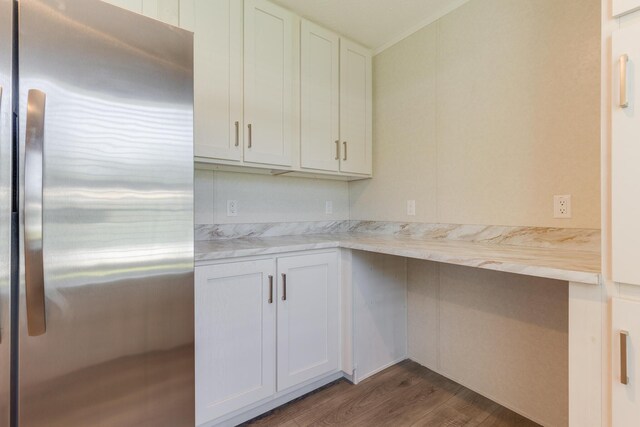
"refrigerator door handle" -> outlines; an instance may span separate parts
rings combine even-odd
[[[24,209],[23,213],[24,229],[25,284],[27,328],[29,336],[39,336],[46,332],[45,302],[43,260],[43,174],[44,156],[43,158],[45,109],[46,93],[33,89],[28,92],[26,123],[24,181]]]

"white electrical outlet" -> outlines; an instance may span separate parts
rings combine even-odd
[[[233,217],[237,216],[238,212],[238,201],[236,200],[227,200],[227,216],[229,217]]]
[[[325,214],[328,215],[332,215],[333,213],[333,202],[331,201],[326,201],[325,204]]]
[[[416,201],[414,200],[407,200],[407,215],[410,216],[415,216],[416,214]]]
[[[554,218],[572,218],[571,199],[571,195],[554,195]]]

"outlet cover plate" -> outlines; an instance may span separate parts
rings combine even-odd
[[[236,217],[238,213],[238,201],[236,200],[227,200],[227,216],[230,217]]]
[[[416,201],[414,200],[407,200],[407,215],[410,216],[415,216],[416,214]]]
[[[571,199],[571,195],[554,195],[554,218],[565,219],[571,218],[572,216]]]
[[[325,201],[325,214],[328,215],[332,215],[333,213],[333,202],[331,201]]]

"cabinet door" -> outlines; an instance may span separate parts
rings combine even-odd
[[[176,26],[179,24],[179,0],[102,0],[106,2],[145,16]]]
[[[196,425],[211,420],[275,394],[275,343],[276,309],[275,298],[270,301],[271,282],[275,272],[275,264],[273,260],[261,260],[200,267],[195,268],[195,349]]]
[[[341,39],[340,48],[340,137],[342,141],[341,166],[341,172],[364,174],[371,174],[372,168],[372,86],[371,53],[367,50],[345,39]]]
[[[102,0],[105,2],[122,8],[142,15],[143,9],[143,0]]]
[[[640,9],[640,0],[612,0],[612,14],[614,17],[629,13],[634,11]]]
[[[278,361],[278,390],[280,391],[318,376],[338,369],[339,339],[339,315],[337,253],[327,253],[287,257],[278,259]]]
[[[265,0],[245,0],[244,29],[244,87],[245,135],[244,160],[248,162],[287,166],[291,166],[292,152],[292,79],[293,57],[292,47],[293,16],[290,12]]]
[[[640,370],[638,366],[640,359],[640,302],[614,298],[612,307],[613,343],[613,378],[612,393],[613,425],[617,427],[637,427],[640,423]],[[626,353],[624,346],[626,340]],[[624,369],[626,363],[626,376]]]
[[[637,196],[640,179],[640,103],[640,42],[640,25],[616,32],[612,37],[612,64],[613,68],[612,113],[612,271],[614,281],[624,283],[640,285],[640,269],[638,262],[637,249],[640,245],[640,200]]]
[[[142,10],[142,14],[174,26],[179,26],[180,21],[179,16],[179,9],[180,7],[179,0],[143,0]]]
[[[241,145],[243,128],[242,107],[242,25],[243,16],[242,1],[234,0],[180,0],[180,26],[194,32],[194,132],[195,144],[194,149],[196,157],[240,161],[243,154]]]
[[[338,171],[340,151],[339,142],[339,36],[310,22],[303,20],[301,26],[301,167],[306,168],[333,171]]]

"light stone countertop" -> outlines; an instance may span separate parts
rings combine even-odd
[[[593,251],[582,251],[568,248],[536,247],[451,240],[438,240],[399,235],[349,232],[345,233],[313,234],[273,237],[251,237],[203,241],[195,241],[195,258],[196,266],[215,261],[241,257],[267,255],[316,249],[343,248],[386,254],[506,272],[596,285],[600,284],[600,253]]]

